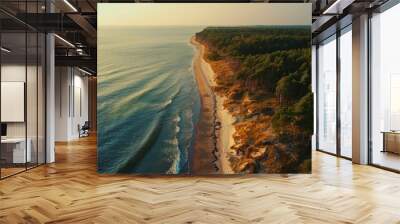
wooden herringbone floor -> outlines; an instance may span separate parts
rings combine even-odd
[[[381,223],[400,223],[400,175],[368,166],[351,165],[351,162],[318,152],[313,153],[313,175],[266,175],[247,177],[191,177],[143,177],[121,176],[104,176],[96,174],[96,153],[95,138],[91,137],[80,141],[57,145],[57,163],[40,167],[10,178],[0,181],[0,223],[173,223]]]

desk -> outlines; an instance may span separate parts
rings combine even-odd
[[[31,145],[32,143],[30,138],[27,139],[27,150],[25,150],[25,138],[4,138],[6,139],[1,139],[2,150],[2,156],[6,161],[6,163],[11,163],[18,164],[22,163],[31,162]]]
[[[383,135],[383,148],[382,152],[390,152],[400,154],[400,132],[398,131],[384,131],[386,132],[381,132]]]

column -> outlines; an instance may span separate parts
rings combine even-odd
[[[354,163],[361,164],[368,164],[368,15],[364,14],[356,18],[353,19],[352,30],[353,28],[352,43],[352,48],[353,52],[352,57],[352,74],[353,72],[352,81],[352,93],[353,97],[352,104],[352,159]]]

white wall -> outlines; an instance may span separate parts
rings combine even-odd
[[[0,81],[18,81],[25,82],[25,64],[21,65],[15,64],[6,64],[1,66],[1,70],[2,80]],[[28,67],[28,71],[30,69],[32,69],[32,67]]]
[[[75,68],[69,67],[56,67],[56,76],[55,107],[55,141],[68,141],[79,138],[78,125],[83,125],[85,121],[88,121],[88,78],[81,72]]]
[[[31,66],[25,67],[25,65],[13,64],[5,64],[1,66],[1,81],[4,82],[16,81],[19,82],[26,82],[25,78],[26,74],[26,68],[28,73],[29,74],[36,73],[36,67]],[[8,137],[25,137],[25,122],[7,122],[7,133]],[[36,89],[28,88],[27,97],[36,97]],[[36,120],[36,114],[34,114],[34,117],[30,117],[31,113],[27,113],[28,121]],[[0,108],[3,110],[7,110],[7,108]],[[27,99],[28,102],[31,102],[32,100]],[[36,85],[36,82],[30,84]],[[28,128],[32,126],[34,125],[28,125]],[[33,92],[28,91],[32,90]]]
[[[75,69],[74,81],[73,85],[74,85],[73,99],[74,99],[72,111],[72,115],[71,126],[72,126],[71,135],[75,138],[79,137],[78,126],[79,125],[83,126],[82,125],[86,122],[84,121],[88,121],[88,79],[86,76],[82,76],[82,73],[76,74],[76,70]]]
[[[7,65],[2,65],[1,68],[1,81],[16,81],[25,82],[25,75],[26,73],[25,68],[26,70],[25,64],[23,65],[13,64],[9,64]],[[25,137],[25,123],[23,122],[15,122],[10,123],[7,123],[7,137]],[[1,108],[2,110],[6,110],[6,108]],[[28,66],[28,70],[30,69]]]
[[[68,110],[69,106],[69,88],[70,82],[69,68],[65,67],[56,67],[55,70],[55,141],[68,141],[69,126],[68,122],[69,112]]]

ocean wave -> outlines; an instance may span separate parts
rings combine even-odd
[[[106,117],[113,117],[117,116],[118,118],[113,121],[109,126],[108,124],[105,131],[118,130],[117,127],[124,126],[125,120],[129,118],[134,116],[138,119],[149,119],[156,114],[162,115],[167,109],[174,101],[177,97],[181,91],[181,86],[176,86],[178,82],[172,84],[165,90],[160,93],[155,93],[154,89],[145,90],[141,93],[135,97],[139,97],[139,95],[150,92],[154,95],[152,96],[158,100],[162,99],[158,96],[169,97],[163,101],[165,102],[158,102],[154,104],[147,103],[142,100],[139,100],[138,98],[125,101],[124,98],[120,99],[117,101],[107,100],[108,103],[103,103],[102,99],[98,105],[99,111],[98,115],[100,119],[106,119]],[[175,91],[166,95],[166,90],[172,90]]]
[[[146,131],[147,134],[143,137],[142,136],[142,141],[138,145],[137,150],[130,156],[128,156],[126,160],[120,161],[118,167],[116,168],[116,172],[127,173],[131,172],[146,155],[158,138],[161,132],[162,128],[162,118],[164,114],[159,114],[159,116],[153,123],[149,131]],[[180,116],[176,116],[173,120],[175,127],[174,139],[168,142],[175,150],[172,152],[170,154],[171,165],[167,172],[168,173],[179,173],[180,157],[181,159],[180,153],[178,137],[179,131],[180,133],[179,123],[181,119]],[[179,87],[172,95],[171,98],[166,101],[162,104],[160,104],[159,112],[165,112],[167,107],[171,105],[182,90]],[[128,114],[132,114],[132,112],[128,112]]]
[[[148,77],[152,78],[158,75],[160,68],[164,67],[169,63],[166,61],[159,61],[155,62],[147,62],[143,64],[139,65],[131,66],[127,67],[123,65],[116,65],[111,69],[100,70],[101,77],[97,80],[100,86],[106,84],[114,83],[118,81],[124,81],[124,83],[132,83],[132,81],[144,80]]]
[[[136,82],[134,86],[123,88],[116,88],[114,94],[105,96],[99,93],[98,100],[98,110],[106,114],[119,114],[122,116],[130,116],[141,110],[152,107],[148,102],[156,100],[160,100],[166,97],[171,98],[162,102],[155,102],[161,109],[165,108],[172,103],[172,101],[180,91],[179,90],[181,87],[180,80],[173,77],[174,71],[165,72],[163,76],[156,76],[143,84],[139,85]],[[131,107],[134,103],[135,107]],[[144,98],[144,101],[139,99]],[[168,93],[173,91],[173,93]]]
[[[174,120],[174,122],[180,122],[181,120],[181,116],[180,118],[179,113]]]
[[[160,78],[155,75],[150,74],[155,73],[159,70],[156,67],[152,68],[144,68],[138,71],[134,69],[128,69],[124,70],[117,74],[111,77],[103,78],[99,78],[99,89],[98,96],[108,96],[116,93],[122,89],[131,88],[129,87],[139,86],[148,81],[153,79]],[[136,76],[132,74],[141,74]]]
[[[149,43],[137,43],[121,44],[120,49],[114,49],[103,56],[108,59],[102,61],[98,72],[102,74],[99,80],[99,89],[98,114],[100,127],[99,131],[105,137],[101,143],[104,147],[99,158],[102,162],[99,169],[104,166],[104,170],[115,173],[162,173],[177,174],[187,171],[189,164],[188,158],[192,141],[193,129],[197,114],[193,109],[193,100],[197,101],[197,88],[193,73],[192,61],[194,50],[188,47],[188,37],[193,35],[194,29],[186,31],[176,37],[177,33],[166,29],[162,35],[147,35],[143,37],[135,31],[132,36],[139,37]],[[181,43],[172,44],[168,42],[172,38],[177,40]],[[115,36],[110,36],[110,43],[115,43]],[[127,65],[129,69],[123,70]],[[160,42],[164,46],[158,46]],[[148,36],[154,38],[149,40]],[[113,62],[113,66],[108,65]]]
[[[179,159],[177,158],[180,158],[179,154],[180,153],[175,153],[174,158],[172,158],[172,162],[171,166],[166,172],[166,174],[175,174],[179,173]],[[179,150],[177,151],[179,152]]]
[[[146,135],[142,139],[141,143],[139,143],[139,147],[137,147],[137,150],[133,152],[132,151],[130,156],[129,154],[124,161],[120,161],[120,164],[117,166],[115,171],[118,173],[130,173],[140,161],[144,158],[146,154],[151,148],[154,143],[159,136],[161,132],[162,127],[161,129],[162,124],[160,117],[156,118]]]
[[[115,65],[116,64],[105,62],[104,60],[102,61],[98,61],[99,65],[98,70],[101,71],[105,70],[107,71],[109,69],[114,67]],[[100,75],[99,73],[98,75]]]
[[[162,102],[158,108],[158,111],[162,111],[172,104],[173,102],[179,94],[181,92],[181,88],[178,88],[175,93],[172,94],[170,99],[166,101],[163,104]]]
[[[124,97],[119,97],[119,101],[113,102],[113,108],[121,108],[128,104],[130,105],[135,102],[139,101],[140,98],[145,96],[147,94],[154,91],[154,89],[160,88],[161,85],[166,83],[164,82],[170,77],[166,76],[161,77],[155,78],[150,80],[145,84],[137,91],[134,92]],[[130,88],[126,89],[120,89],[119,92],[128,91],[129,91]],[[171,86],[173,86],[177,83],[172,83]],[[123,94],[118,94],[121,95]]]
[[[173,122],[175,126],[175,137],[177,137],[180,131],[179,123],[181,120],[181,116],[180,118],[179,112],[173,120]]]
[[[172,105],[173,99],[170,99],[163,104],[161,104],[162,106],[162,108],[164,108],[170,105],[171,103]]]
[[[173,120],[176,128],[175,129],[174,137],[172,141],[169,143],[172,143],[173,149],[175,149],[175,151],[171,154],[172,158],[170,158],[172,161],[172,163],[170,167],[167,171],[166,173],[169,174],[175,174],[179,173],[180,169],[179,165],[180,165],[181,154],[180,152],[178,136],[180,131],[179,124],[179,123],[181,119],[178,113],[177,116]]]
[[[176,122],[175,130],[176,136],[178,134],[180,130],[179,123],[181,120],[180,115],[179,117],[179,113],[174,120],[173,120],[175,124]]]
[[[116,65],[111,65],[113,66],[109,66],[106,68],[100,68],[99,73],[99,78],[100,76],[102,80],[107,80],[111,78],[112,76],[121,72],[126,71],[131,69],[131,67],[122,67],[120,66],[116,67]]]

